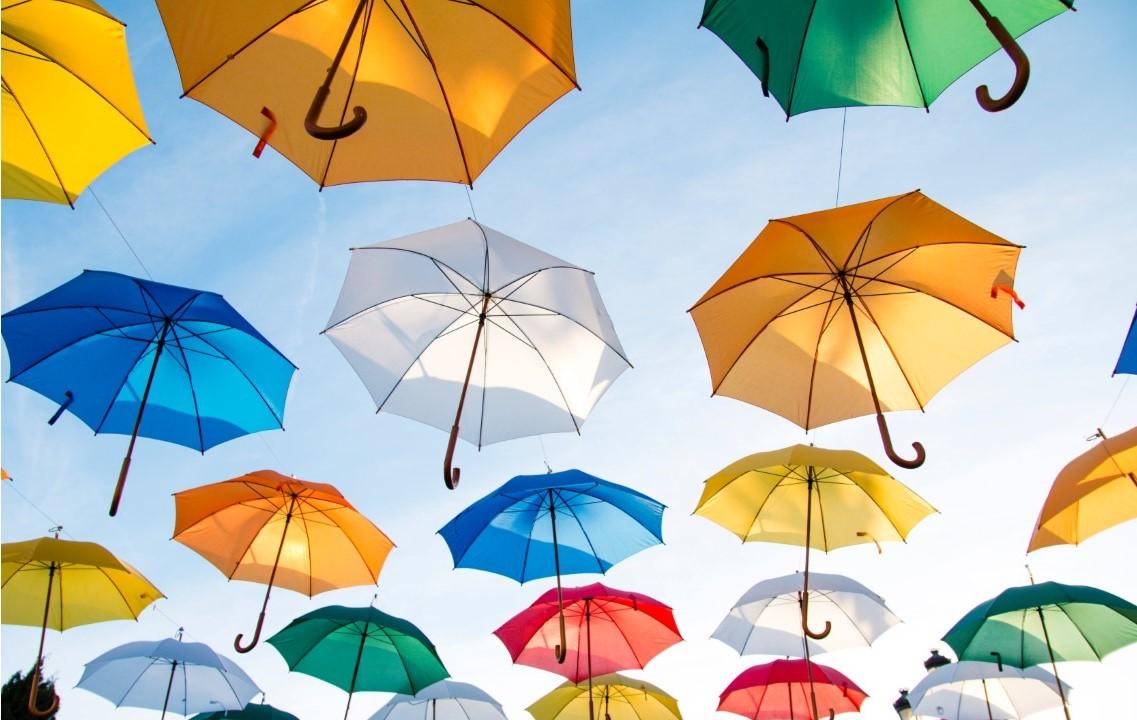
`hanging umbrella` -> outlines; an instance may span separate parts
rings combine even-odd
[[[451,489],[459,482],[459,469],[450,467],[458,436],[478,446],[547,432],[577,432],[597,400],[629,365],[590,273],[470,220],[405,237],[354,249],[344,284],[325,333],[354,368],[380,409],[451,432],[444,465],[444,480]],[[473,403],[466,408],[467,391],[473,389]]]
[[[155,600],[166,597],[144,577],[101,546],[94,543],[58,539],[59,528],[55,528],[55,536],[20,542],[4,543],[2,547],[2,581],[0,593],[0,623],[41,627],[39,648],[31,682],[27,710],[37,717],[47,717],[58,709],[58,697],[54,698],[51,707],[40,710],[36,701],[46,630],[50,627],[61,632],[75,626],[121,619],[137,619],[142,610]]]
[[[801,618],[803,577],[796,573],[759,582],[747,591],[729,612],[712,635],[742,655],[757,654],[803,657]],[[831,631],[821,640],[804,637],[811,655],[843,649],[867,646],[887,630],[901,622],[885,605],[883,599],[856,581],[841,575],[812,573],[808,603],[814,620],[824,623]]]
[[[1057,678],[1038,667],[1020,669],[986,662],[964,661],[935,668],[906,695],[915,714],[933,716],[947,720],[994,720],[997,712],[999,718],[1019,718],[1057,708],[1061,705]],[[1062,693],[1067,694],[1071,688],[1065,684]]]
[[[295,715],[278,709],[268,704],[250,704],[241,709],[234,711],[222,710],[194,715],[190,720],[300,720]]]
[[[523,582],[555,575],[560,598],[562,574],[605,572],[614,564],[635,553],[662,542],[662,515],[665,505],[625,486],[605,481],[576,469],[542,475],[518,476],[464,510],[439,531],[451,551],[456,566],[481,569]],[[563,662],[567,651],[563,605],[560,600],[558,659]]]
[[[627,669],[640,669],[661,652],[682,640],[670,607],[646,595],[609,588],[597,582],[588,586],[547,591],[534,603],[493,632],[509,651],[514,662],[554,672],[577,684],[588,678],[589,696],[589,717],[594,717],[592,690],[595,676]],[[560,618],[562,611],[569,626],[566,642],[558,649]]]
[[[1113,651],[1137,641],[1137,606],[1107,592],[1091,587],[1045,582],[1006,590],[971,610],[948,631],[944,638],[961,660],[979,660],[1023,668],[1050,662],[1056,680],[1058,675],[1057,661],[1098,660]],[[1066,719],[1070,720],[1064,691],[1060,683],[1058,687]]]
[[[127,154],[151,142],[137,96],[126,47],[124,25],[93,1],[61,2],[54,0],[4,0],[1,23],[3,36],[2,141],[3,170],[0,182],[3,197],[73,204],[76,198],[98,175]]]
[[[593,678],[591,698],[587,689],[571,682],[562,684],[528,707],[527,711],[537,720],[578,720],[586,715],[590,707],[601,706],[604,720],[683,720],[676,699],[654,685],[616,673],[610,673]],[[590,705],[590,699],[595,701]]]
[[[173,538],[199,553],[230,578],[264,583],[268,586],[252,640],[242,645],[243,634],[236,637],[233,647],[242,654],[251,650],[259,641],[272,587],[283,587],[312,596],[329,590],[360,585],[374,585],[394,543],[345,499],[336,488],[329,485],[293,479],[270,470],[261,470],[230,480],[175,493],[176,518]]]
[[[786,659],[751,667],[736,677],[721,694],[717,710],[736,714],[751,718],[778,718],[784,720],[812,720],[819,717],[815,708],[810,712],[810,694],[815,697],[813,704],[828,709],[830,720],[838,713],[857,712],[867,695],[852,681],[837,670],[805,660],[790,660]]]
[[[690,311],[706,351],[714,392],[765,408],[809,430],[836,421],[875,413],[888,458],[905,468],[919,467],[925,457],[923,446],[914,442],[915,459],[903,459],[893,450],[883,412],[904,409],[923,409],[932,396],[962,371],[1012,338],[1011,301],[1023,305],[1013,290],[1015,268],[1021,248],[978,227],[917,192],[773,221]]]
[[[1137,374],[1137,314],[1136,312],[1132,321],[1119,357],[1113,373]]]
[[[508,720],[499,702],[476,686],[450,680],[441,680],[413,695],[397,694],[375,713],[369,720]]]
[[[1044,503],[1029,544],[1027,553],[1044,547],[1062,544],[1079,544],[1095,534],[1123,522],[1137,518],[1137,426],[1116,437],[1108,438],[1100,428],[1095,436],[1102,440],[1090,450],[1071,461],[1057,476]]]
[[[345,690],[348,694],[344,717],[348,717],[352,696],[356,692],[370,691],[403,693],[413,695],[430,685],[449,676],[434,646],[418,628],[408,621],[389,615],[371,607],[327,606],[303,615],[268,640],[284,658],[290,670],[310,675]]]
[[[239,710],[245,707],[253,697],[261,692],[254,682],[234,663],[201,643],[182,642],[180,629],[177,639],[133,642],[116,647],[87,663],[77,686],[108,699],[117,707],[134,707],[161,710],[163,720],[168,711],[185,716],[218,708],[224,710]]]
[[[801,588],[800,623],[803,651],[808,662],[811,653],[807,638],[822,640],[832,633],[832,622],[827,619],[821,631],[811,630],[808,618],[810,597],[809,574],[810,547],[825,550],[872,542],[879,548],[881,542],[905,539],[911,528],[936,510],[866,457],[857,453],[797,445],[779,450],[751,455],[726,467],[707,480],[695,513],[714,521],[746,541],[763,541],[798,545],[806,548]],[[814,665],[802,666],[808,674]],[[818,524],[812,523],[816,511]]]
[[[1073,7],[1073,0],[947,0],[935,3],[903,3],[892,0],[872,0],[851,6],[841,4],[756,3],[745,0],[706,0],[701,23],[727,44],[760,80],[764,96],[774,95],[788,117],[815,109],[869,105],[894,105],[927,108],[948,86],[1001,47],[1015,64],[1015,80],[1002,98],[993,98],[985,84],[975,91],[980,105],[989,112],[1008,108],[1023,94],[1029,77],[1030,62],[1014,38]]]
[[[116,514],[138,435],[205,451],[213,446],[253,432],[281,427],[286,396],[295,367],[217,293],[178,287],[109,272],[87,271],[44,295],[2,315],[2,331],[10,359],[10,379],[62,404],[49,423],[53,423],[66,408],[96,432],[131,435],[109,513]]]
[[[227,0],[190,3],[159,0],[158,6],[180,73],[184,94],[206,104],[262,138],[260,147],[267,142],[322,186],[373,180],[408,179],[438,180],[470,184],[521,129],[559,98],[576,86],[569,0],[396,0],[382,3],[378,0],[290,0],[234,6]]]

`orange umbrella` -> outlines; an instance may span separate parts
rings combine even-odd
[[[176,513],[174,539],[199,553],[231,579],[267,583],[265,598],[252,641],[246,646],[241,644],[242,634],[233,643],[238,652],[249,652],[259,640],[271,591],[275,585],[311,595],[334,589],[375,583],[394,542],[358,511],[331,485],[298,480],[269,470],[260,470],[237,478],[175,493]]]

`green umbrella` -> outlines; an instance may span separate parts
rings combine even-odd
[[[1083,660],[1096,661],[1113,651],[1137,641],[1137,605],[1104,591],[1092,587],[1046,582],[1006,590],[967,613],[942,639],[953,648],[960,660],[995,661],[1021,668],[1050,662],[1057,678],[1057,661]],[[1058,685],[1068,720],[1069,716],[1064,693]]]
[[[992,111],[1008,108],[1021,95],[1029,76],[1029,62],[1014,38],[1072,7],[1074,0],[891,0],[768,2],[749,0],[707,0],[700,24],[718,35],[761,80],[764,94],[773,94],[788,117],[815,109],[871,105],[895,105],[927,108],[949,85],[1002,46],[1015,62],[1016,76],[1012,88],[1003,98],[992,99],[985,85],[976,90],[981,106]]]
[[[284,658],[290,670],[305,673],[348,691],[345,720],[349,713],[352,694],[358,691],[383,691],[413,695],[423,688],[449,676],[433,645],[418,627],[407,621],[387,614],[372,607],[353,608],[340,606],[328,606],[301,616],[268,640]]]
[[[235,711],[219,711],[204,713],[193,716],[190,720],[300,720],[295,715],[283,711],[266,704],[249,704],[244,709]]]

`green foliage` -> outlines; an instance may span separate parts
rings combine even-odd
[[[27,705],[33,672],[29,671],[26,675],[20,672],[16,673],[9,678],[0,689],[0,716],[5,720],[52,720],[58,717],[58,708],[51,714],[38,718],[29,712]],[[55,692],[55,688],[53,679],[42,677],[42,665],[40,666],[41,674],[38,690],[37,704],[41,709],[50,706]]]

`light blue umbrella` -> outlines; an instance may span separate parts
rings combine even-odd
[[[478,687],[470,684],[446,679],[435,683],[413,695],[397,694],[375,713],[369,720],[508,720],[499,702]]]
[[[254,682],[234,663],[201,643],[183,642],[179,639],[165,639],[160,641],[131,642],[114,648],[86,664],[84,672],[77,686],[108,699],[117,707],[125,706],[161,710],[163,719],[169,710],[182,715],[208,711],[239,710],[245,707],[253,697],[261,692]]]

